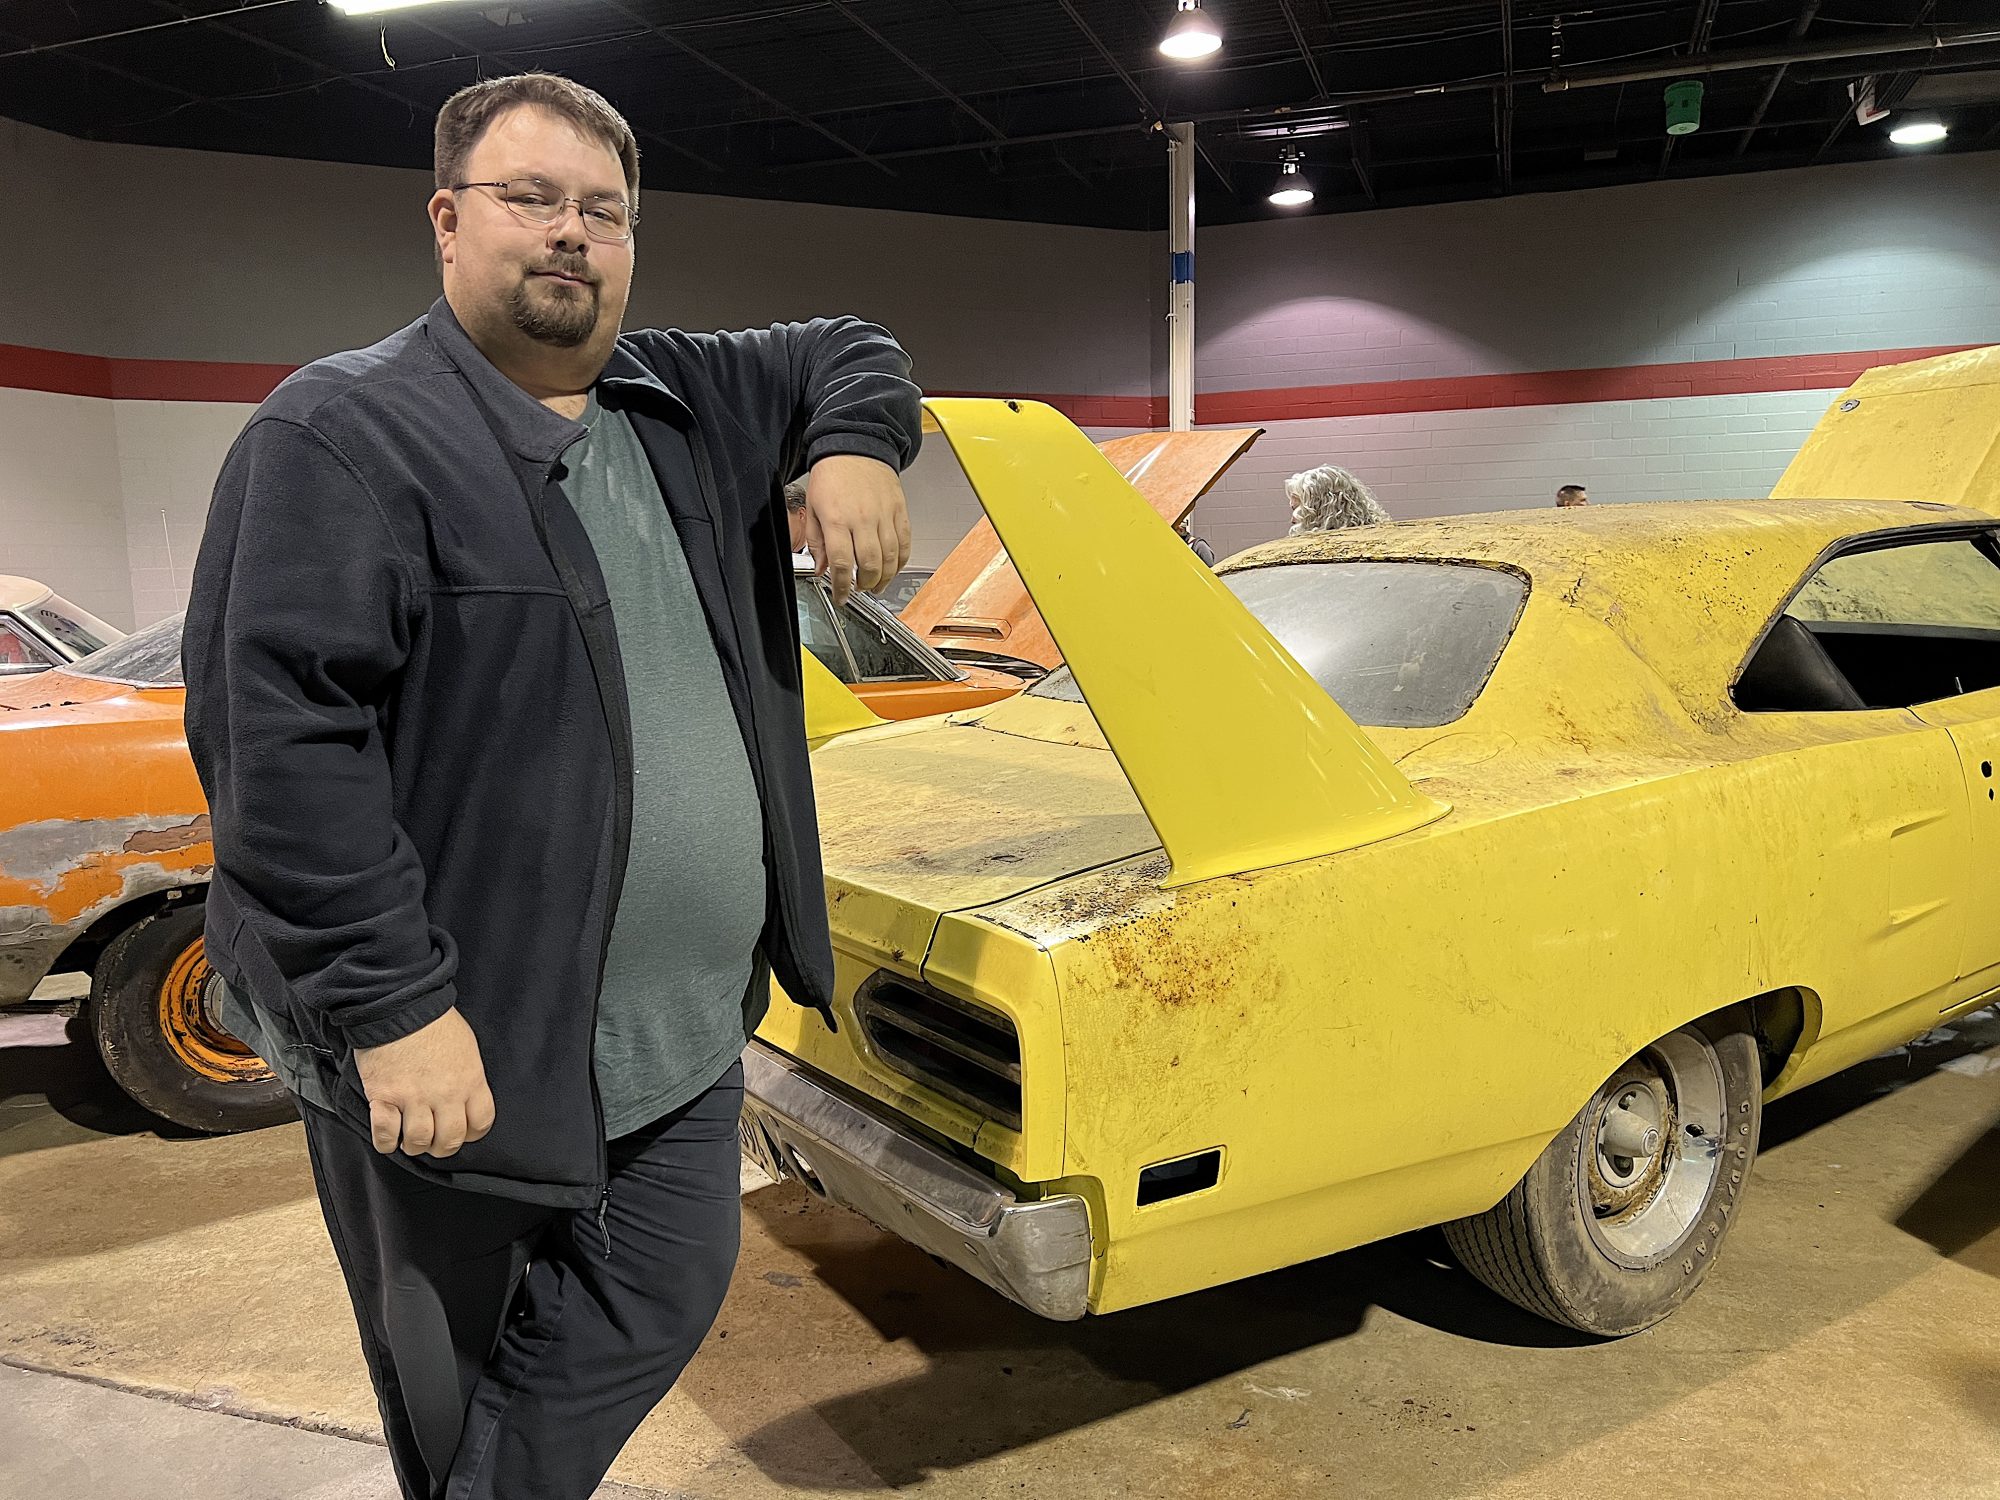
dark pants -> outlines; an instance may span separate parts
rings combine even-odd
[[[609,1143],[611,1196],[601,1234],[595,1210],[552,1209],[433,1184],[396,1166],[345,1125],[309,1107],[302,1110],[320,1203],[350,1291],[396,1472],[406,1500],[586,1500],[642,1419],[670,1389],[715,1320],[735,1264],[740,1236],[738,1120],[744,1083],[738,1062],[706,1093],[655,1123]]]

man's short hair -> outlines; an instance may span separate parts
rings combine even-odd
[[[622,115],[596,91],[562,76],[544,72],[531,72],[483,80],[458,91],[439,109],[434,132],[434,165],[436,185],[442,189],[465,180],[466,165],[477,143],[494,120],[515,107],[532,106],[560,116],[585,135],[603,142],[621,162],[630,206],[637,208],[639,183],[639,151],[633,132]]]
[[[1579,484],[1563,484],[1557,491],[1558,498],[1567,495],[1582,495],[1587,493],[1587,487]]]
[[[783,493],[787,510],[792,513],[803,512],[807,507],[807,480],[802,477],[785,484]]]

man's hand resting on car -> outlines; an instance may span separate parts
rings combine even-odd
[[[491,1131],[496,1107],[487,1083],[477,1038],[455,1007],[411,1035],[381,1046],[356,1049],[355,1060],[370,1107],[372,1145],[386,1155],[400,1149],[409,1154],[445,1158]]]

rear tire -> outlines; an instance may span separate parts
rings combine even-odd
[[[147,1110],[174,1124],[208,1133],[229,1133],[281,1123],[297,1117],[290,1095],[270,1069],[221,1024],[215,1005],[220,982],[206,962],[203,945],[204,903],[182,900],[141,920],[111,942],[97,963],[88,1007],[90,1027],[107,1071],[122,1090]]]
[[[1551,1321],[1603,1337],[1632,1334],[1661,1321],[1690,1296],[1712,1267],[1735,1216],[1756,1150],[1761,1118],[1762,1076],[1755,1038],[1743,1031],[1712,1029],[1697,1022],[1653,1043],[1621,1067],[1539,1157],[1519,1184],[1492,1210],[1442,1226],[1454,1253],[1468,1271],[1502,1296]]]

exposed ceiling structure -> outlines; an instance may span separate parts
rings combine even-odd
[[[2000,2],[1966,0],[1205,0],[1226,41],[1205,63],[1174,64],[1156,50],[1174,0],[522,0],[441,4],[357,18],[314,0],[89,0],[0,0],[0,114],[88,139],[428,168],[433,114],[450,92],[482,76],[534,68],[557,70],[598,88],[629,116],[641,140],[648,187],[1093,225],[1158,228],[1166,214],[1164,120],[1196,120],[1202,221],[1232,222],[1287,213],[1266,203],[1281,154],[1296,150],[1317,195],[1307,214],[1896,155],[1887,130],[1914,111],[1935,111],[1951,129],[1939,152],[2000,146]],[[1668,135],[1664,89],[1690,78],[1704,85],[1696,132]]]

